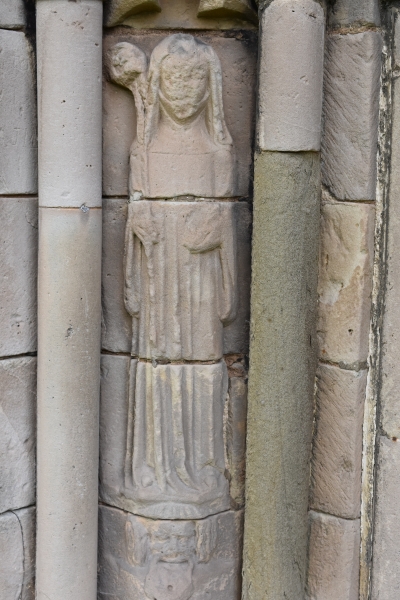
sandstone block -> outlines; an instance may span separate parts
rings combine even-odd
[[[25,23],[25,15],[24,4],[23,0],[2,0],[0,7],[0,28],[7,28],[13,29],[22,27]]]
[[[143,448],[147,446],[146,457],[153,454],[148,444],[151,439],[150,424],[144,425],[143,415],[149,411],[150,401],[154,411],[162,410],[164,415],[170,413],[167,388],[159,398],[149,387],[153,402],[148,397],[146,409],[141,395],[141,389],[151,375],[147,372],[152,370],[158,387],[172,378],[174,398],[174,419],[177,424],[179,418],[179,382],[183,376],[187,387],[190,382],[195,383],[195,395],[202,398],[203,410],[196,401],[196,422],[203,423],[201,431],[188,429],[185,418],[178,434],[176,428],[170,433],[164,431],[163,436],[171,435],[167,446],[174,449],[174,458],[164,457],[173,473],[176,467],[181,475],[184,470],[181,461],[182,449],[180,438],[195,439],[198,450],[204,457],[208,450],[204,445],[207,438],[207,423],[213,422],[215,460],[224,462],[221,468],[230,483],[231,504],[236,507],[243,503],[244,484],[247,387],[246,380],[241,377],[231,377],[227,394],[214,396],[214,402],[210,396],[210,386],[216,390],[216,377],[220,371],[219,365],[185,366],[159,365],[155,370],[151,364],[141,363],[137,366],[137,360],[124,356],[102,355],[102,366],[100,418],[100,497],[105,502],[133,512],[175,511],[178,516],[189,511],[215,510],[216,502],[207,501],[201,508],[201,490],[197,490],[193,509],[188,502],[187,509],[172,496],[164,509],[161,496],[158,504],[145,497],[146,490],[141,490],[140,484],[133,497],[133,479],[141,484],[146,469],[147,476],[146,484],[150,482],[151,469],[143,465]],[[190,392],[181,388],[184,405],[190,407]],[[214,406],[206,423],[203,416],[208,410],[206,405]],[[224,480],[218,485],[223,492]],[[146,441],[142,433],[147,429]],[[223,435],[217,430],[223,426]],[[136,411],[134,420],[133,415],[134,405]],[[147,491],[154,494],[148,487]]]
[[[376,167],[379,97],[382,40],[380,34],[374,31],[367,31],[362,33],[347,35],[330,35],[327,41],[325,63],[324,94],[324,127],[322,145],[322,179],[336,198],[346,200],[374,200],[376,195]]]
[[[340,369],[334,366],[320,365],[317,372],[317,393],[316,430],[313,446],[311,492],[311,508],[349,519],[360,517],[361,497],[362,433],[367,371],[356,372]]]
[[[130,598],[160,598],[167,600],[240,600],[240,574],[242,511],[230,511],[199,521],[155,521],[134,516],[113,508],[101,506],[99,526],[99,600],[105,600],[111,597],[116,600],[126,600]]]
[[[330,26],[336,28],[350,26],[380,25],[380,17],[379,4],[378,0],[336,0],[329,13],[329,22]]]
[[[35,511],[32,507],[14,512],[7,512],[0,515],[0,597],[5,600],[34,600],[34,571],[35,533]]]
[[[320,192],[319,156],[316,152],[304,153],[263,152],[256,157],[255,175],[254,226],[252,264],[252,308],[247,439],[246,494],[246,518],[244,556],[244,599],[249,600],[286,598],[301,599],[305,589],[307,541],[307,518],[309,487],[309,459],[313,414],[313,391],[315,375],[315,323]]]
[[[323,77],[324,30],[324,13],[322,7],[314,0],[275,0],[264,11],[262,19],[262,30],[260,68],[259,115],[259,145],[262,150],[291,151],[320,150]]]
[[[307,600],[358,600],[359,571],[360,520],[353,520],[340,519],[333,516],[310,511],[310,549],[307,591]]]
[[[400,550],[398,542],[400,534],[400,505],[399,501],[400,485],[400,443],[397,438],[391,439],[380,437],[379,444],[377,466],[377,483],[375,501],[375,518],[372,575],[372,587],[371,600],[394,600],[400,595],[400,572],[398,567],[400,560]]]
[[[124,305],[124,258],[125,230],[127,215],[127,205],[125,200],[117,199],[105,199],[104,203],[103,234],[103,255],[102,298],[103,313],[102,330],[102,347],[107,350],[115,352],[131,352],[132,346],[132,320]],[[236,290],[237,300],[237,315],[233,322],[223,327],[223,353],[245,353],[248,348],[250,269],[251,237],[251,217],[250,208],[247,203],[238,202],[231,205],[232,216],[235,233],[235,245],[237,280]],[[176,204],[170,209],[176,211],[184,205],[180,202],[177,209]],[[199,203],[190,203],[191,207],[201,206]],[[154,206],[156,212],[160,211],[160,207]],[[184,278],[183,272],[180,277]],[[211,208],[216,205],[212,203]]]
[[[223,103],[226,124],[233,141],[236,159],[236,182],[233,196],[246,196],[249,192],[249,184],[252,165],[252,148],[255,114],[256,44],[250,44],[243,38],[221,38],[201,33],[196,37],[213,47],[221,63]],[[128,92],[112,83],[105,81],[104,87],[103,138],[103,190],[105,196],[124,196],[128,195],[129,151],[135,136],[136,120],[134,103]],[[153,33],[144,35],[122,32],[108,34],[103,42],[106,56],[116,43],[127,42],[134,44],[149,57],[155,46],[166,37],[161,33]],[[171,172],[165,178],[164,184],[168,187],[172,176]],[[178,193],[174,188],[173,196]]]
[[[0,513],[13,509],[24,507],[34,503],[35,499],[35,446],[36,414],[36,358],[18,358],[0,361],[0,385],[1,389],[0,404]]]
[[[319,303],[317,331],[320,357],[333,362],[350,365],[366,361],[368,354],[368,341],[370,322],[372,279],[372,269],[374,246],[374,223],[375,209],[373,205],[330,202],[323,204],[321,215],[319,278],[318,288],[319,296]]]
[[[38,107],[38,116],[40,139],[40,159],[41,167],[39,173],[40,205],[50,207],[79,207],[83,204],[89,207],[101,206],[101,81],[100,77],[102,66],[101,46],[98,42],[101,36],[102,20],[102,3],[89,0],[66,3],[62,0],[43,0],[37,4],[36,19],[38,33],[37,40],[37,54],[38,92],[40,100]]]
[[[0,30],[0,51],[1,59],[0,82],[1,95],[0,110],[0,121],[2,129],[0,139],[0,194],[34,194],[37,190],[37,143],[36,120],[36,92],[34,59],[32,50],[23,32]]]
[[[400,379],[399,363],[400,357],[400,317],[399,310],[400,278],[400,259],[398,242],[400,229],[400,208],[397,199],[400,193],[400,174],[396,166],[400,158],[400,81],[394,80],[394,90],[392,144],[390,193],[387,262],[387,281],[385,293],[385,310],[383,320],[382,373],[381,410],[381,421],[384,434],[390,437],[400,437],[400,418],[399,401]]]
[[[0,356],[8,356],[36,351],[36,331],[37,241],[38,228],[37,221],[37,200],[32,198],[0,198],[0,242],[2,250],[0,254],[0,270],[1,274],[0,287],[0,326],[1,330],[0,343]]]

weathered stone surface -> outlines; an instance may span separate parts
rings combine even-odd
[[[102,59],[100,39],[102,34],[102,3],[98,1],[65,2],[60,0],[38,2],[36,9],[37,41],[37,69],[39,102],[38,111],[40,150],[40,168],[39,172],[40,206],[55,207],[79,207],[84,204],[89,207],[101,207],[101,154],[102,150],[101,129],[101,81]]]
[[[317,333],[321,358],[334,362],[350,365],[366,361],[368,354],[368,341],[370,322],[372,279],[372,269],[374,246],[374,225],[375,209],[373,205],[332,202],[323,203],[321,218],[319,277],[318,289],[319,295],[319,303]]]
[[[131,352],[132,346],[132,320],[123,303],[124,287],[124,263],[123,259],[127,208],[126,200],[116,199],[105,199],[104,204],[103,237],[103,269],[102,292],[103,318],[102,345],[104,349],[115,352]],[[238,202],[231,205],[232,217],[235,223],[237,279],[237,318],[231,323],[223,327],[223,353],[245,353],[248,348],[250,271],[251,233],[251,217],[250,208],[247,203]]]
[[[37,599],[62,598],[92,600],[96,593],[97,538],[99,403],[101,286],[101,210],[92,208],[88,210],[51,208],[46,207],[39,210],[41,238],[39,249],[39,290],[38,328],[40,342],[38,356],[37,485],[38,526],[37,579]]]
[[[105,5],[105,20],[106,26],[110,27],[118,23],[122,23],[136,29],[196,29],[205,30],[210,29],[215,30],[238,29],[256,29],[254,10],[249,10],[250,0],[208,0],[206,5],[224,7],[208,10],[199,15],[200,0],[175,0],[171,2],[167,0],[109,0]],[[145,6],[148,10],[143,10]]]
[[[312,0],[274,0],[263,13],[260,67],[259,114],[259,145],[262,150],[293,151],[302,151],[319,150],[321,139],[321,123],[323,76],[324,31],[324,13],[322,7],[316,2]]]
[[[136,511],[125,485],[127,471],[132,472],[132,447],[129,452],[131,458],[127,457],[128,435],[130,439],[129,445],[132,446],[133,420],[129,403],[129,386],[135,386],[137,360],[124,356],[102,355],[102,366],[100,424],[100,496],[103,501],[126,510]],[[226,469],[227,476],[230,483],[230,491],[233,505],[237,506],[243,504],[246,416],[247,385],[244,377],[231,377],[227,398],[221,398],[224,408],[223,438],[227,449],[221,452],[226,456],[226,464],[223,465],[222,470]],[[198,394],[203,389],[203,405],[206,391],[201,382],[196,388]],[[160,366],[156,368],[165,375],[168,366]],[[173,447],[177,449],[179,441]],[[143,436],[138,434],[143,443]],[[179,367],[174,367],[176,373]],[[218,437],[215,440],[217,446]]]
[[[229,511],[200,521],[155,521],[130,515],[117,509],[101,506],[99,530],[100,544],[99,567],[99,599],[132,600],[136,598],[158,598],[167,600],[240,600],[240,574],[242,513]]]
[[[257,58],[255,52],[256,44],[250,44],[244,39],[214,37],[201,34],[197,38],[213,47],[220,61],[222,68],[222,89],[226,126],[233,140],[237,164],[234,170],[236,181],[234,188],[230,191],[230,185],[225,188],[222,184],[218,187],[219,193],[210,195],[247,195],[249,190],[250,171],[252,164],[252,144],[254,125],[256,62]],[[103,184],[104,195],[123,196],[128,195],[128,178],[129,150],[133,141],[136,127],[135,112],[132,101],[125,90],[105,81],[103,130],[104,144]],[[149,57],[156,45],[165,39],[165,35],[154,33],[141,36],[123,31],[113,32],[105,38],[105,50],[107,57],[110,49],[117,43],[127,42],[135,45]],[[171,187],[171,182],[176,180],[169,174],[164,178],[165,196],[198,192],[183,191],[182,185],[187,179],[186,175],[179,178],[179,187]],[[193,183],[201,194],[208,196],[207,188],[211,190],[209,182],[202,191],[199,187],[200,183],[193,172]],[[161,192],[154,182],[150,192],[158,197]],[[154,168],[161,169],[158,158]],[[182,157],[179,164],[186,164],[186,159]],[[204,162],[198,160],[197,171]],[[169,161],[175,156],[171,150]],[[138,169],[133,170],[138,178]],[[135,181],[136,186],[141,182]]]
[[[0,361],[0,473],[0,513],[13,509],[24,507],[34,503],[35,499],[35,440],[36,418],[36,358],[17,358]]]
[[[320,365],[317,374],[317,391],[316,428],[313,446],[311,489],[311,508],[349,519],[359,517],[361,506],[361,472],[362,450],[362,433],[367,371],[356,372],[340,369],[334,366]]]
[[[223,354],[223,326],[235,320],[237,313],[237,288],[235,224],[233,217],[233,203],[223,202],[158,202],[143,200],[129,203],[125,242],[125,307],[133,318],[132,353],[146,359],[163,360],[219,360]]]
[[[372,587],[371,600],[394,600],[400,596],[400,573],[399,569],[400,557],[400,548],[398,542],[400,535],[400,505],[399,501],[400,485],[400,442],[397,438],[391,439],[382,436],[379,441],[377,468],[377,479],[375,501],[375,517],[372,574]]]
[[[302,598],[305,588],[307,544],[307,517],[309,486],[309,459],[313,413],[313,391],[315,375],[315,323],[320,191],[319,155],[315,153],[282,153],[273,152],[259,154],[256,158],[252,279],[252,307],[247,440],[245,544],[244,551],[244,599],[249,600],[274,600],[286,597],[292,599]]]
[[[360,520],[344,520],[332,516],[310,511],[310,550],[307,592],[307,600],[358,600],[359,570]]]
[[[326,49],[324,88],[324,128],[322,146],[322,173],[323,181],[330,189],[336,198],[347,200],[374,200],[376,196],[376,164],[378,129],[379,91],[380,82],[382,38],[377,31],[367,31],[362,33],[347,35],[332,35],[328,37]]]
[[[332,7],[330,8],[328,17],[330,26],[336,28],[351,26],[380,25],[380,21],[379,0],[336,0]]]
[[[35,512],[33,508],[12,512],[7,512],[0,515],[0,597],[5,600],[34,600],[34,550]]]
[[[400,437],[400,411],[399,406],[400,372],[399,368],[400,352],[400,317],[399,308],[400,286],[400,262],[399,247],[400,217],[400,206],[398,200],[400,192],[400,173],[397,167],[400,160],[400,81],[395,79],[393,83],[394,88],[393,105],[391,171],[389,209],[389,216],[387,260],[387,281],[385,295],[385,311],[383,317],[382,373],[381,408],[381,421],[383,432],[389,437]]]
[[[9,31],[2,29],[0,33],[0,54],[1,58],[0,81],[1,98],[0,109],[1,136],[0,141],[0,194],[32,194],[37,192],[37,145],[36,122],[36,88],[34,72],[34,59],[32,50],[23,32]]]
[[[37,200],[33,198],[0,198],[0,277],[0,356],[8,356],[36,351],[36,296],[37,260]]]
[[[258,18],[257,13],[254,9],[254,5],[251,0],[200,0],[198,15],[200,17],[235,17],[239,19],[246,19],[258,25]]]
[[[18,28],[22,27],[25,23],[25,17],[24,4],[23,0],[2,0],[0,7],[0,28]]]

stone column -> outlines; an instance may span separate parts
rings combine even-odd
[[[101,209],[101,89],[102,5],[99,0],[68,1],[64,0],[38,0],[37,5],[37,37],[39,129],[39,193],[40,201],[39,230],[38,355],[38,467],[37,593],[38,600],[95,600],[97,567],[98,425],[100,339]]]
[[[307,520],[310,446],[313,415],[313,388],[315,372],[315,324],[320,191],[320,149],[324,40],[324,11],[314,0],[274,0],[261,14],[261,40],[258,145],[255,162],[252,307],[247,454],[246,507],[244,550],[244,599],[251,600],[302,599],[305,593],[307,546]]]

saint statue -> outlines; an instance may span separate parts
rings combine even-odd
[[[236,313],[236,244],[232,202],[211,200],[234,194],[234,156],[232,142],[224,119],[221,68],[214,49],[189,35],[177,34],[165,38],[152,52],[148,74],[145,54],[131,44],[119,43],[111,51],[111,75],[114,81],[132,90],[138,114],[138,132],[131,149],[130,166],[130,199],[126,232],[125,259],[125,305],[133,320],[132,354],[140,357],[131,383],[124,495],[135,513],[156,519],[197,519],[228,509],[230,505],[228,481],[225,476],[223,417],[228,385],[227,369],[223,357],[223,327],[234,320]],[[192,201],[178,197],[187,195],[200,198]]]

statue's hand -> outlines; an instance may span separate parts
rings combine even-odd
[[[110,79],[114,82],[126,88],[131,89],[135,81],[140,75],[144,75],[147,70],[147,58],[143,51],[136,46],[126,42],[120,42],[112,47],[108,54],[108,68]]]

